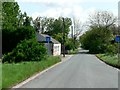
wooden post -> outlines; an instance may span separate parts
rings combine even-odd
[[[63,57],[65,57],[65,25],[64,18],[62,18],[63,22],[62,28],[63,38],[62,40],[63,44],[62,46],[63,50]]]

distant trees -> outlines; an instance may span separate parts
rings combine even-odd
[[[117,19],[118,18],[114,17],[112,13],[107,11],[97,11],[92,15],[90,15],[89,20],[90,26],[93,27],[91,26],[103,27],[103,26],[107,28],[108,28],[114,25]]]
[[[51,35],[55,34],[62,33],[62,28],[63,24],[62,17],[57,18],[59,19],[51,18],[41,17],[37,17],[34,21],[34,26],[38,31],[39,29],[41,33],[45,33]],[[65,18],[65,30],[66,36],[69,32],[69,28],[72,23],[71,19],[69,18]]]
[[[112,28],[114,25],[116,21],[116,18],[113,16],[114,15],[106,11],[101,11],[100,13],[100,11],[96,13],[92,16],[91,15],[89,19],[90,25],[90,30],[85,33],[85,34],[80,37],[80,41],[83,48],[88,49],[90,52],[91,53],[116,53],[116,46],[115,44],[111,44],[111,40],[112,41],[114,37],[113,38]]]
[[[47,34],[51,36],[57,40],[61,43],[63,43],[63,36],[65,38],[65,45],[67,50],[69,46],[69,45],[70,44],[74,44],[73,43],[74,40],[72,40],[68,39],[68,34],[70,31],[70,26],[72,25],[72,21],[71,18],[66,18],[68,17],[64,18],[64,22],[65,28],[64,26],[64,31],[63,30],[63,17],[59,17],[58,19],[52,18],[41,17],[37,17],[34,21],[34,26],[36,29],[37,32],[39,29],[40,33]],[[76,46],[74,45],[72,45],[71,49],[74,49],[72,47]],[[64,35],[63,35],[63,31],[64,33]],[[68,45],[68,41],[69,43]]]

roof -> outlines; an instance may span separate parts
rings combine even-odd
[[[51,42],[55,44],[59,44],[61,43],[50,36],[45,34],[39,34],[38,32],[36,34],[38,43],[39,42],[43,42],[48,43],[46,41],[46,37],[51,37]]]

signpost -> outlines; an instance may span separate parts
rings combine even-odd
[[[120,36],[116,36],[115,40],[116,42],[120,42]]]
[[[120,35],[118,35],[117,37],[116,35],[115,41],[118,42],[118,64],[120,64],[120,59],[119,61],[120,57]]]
[[[46,42],[48,43],[52,40],[51,39],[48,35],[46,38]]]

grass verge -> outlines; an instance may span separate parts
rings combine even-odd
[[[3,64],[2,67],[2,88],[9,88],[17,84],[33,75],[53,65],[53,64],[57,64],[56,63],[61,61],[60,58],[61,57],[56,57],[50,56],[47,60],[43,60],[38,62],[25,62],[14,64]]]
[[[105,63],[117,68],[120,69],[120,65],[118,63],[118,59],[117,55],[113,55],[101,54],[97,54],[96,56],[101,60],[105,62]]]

